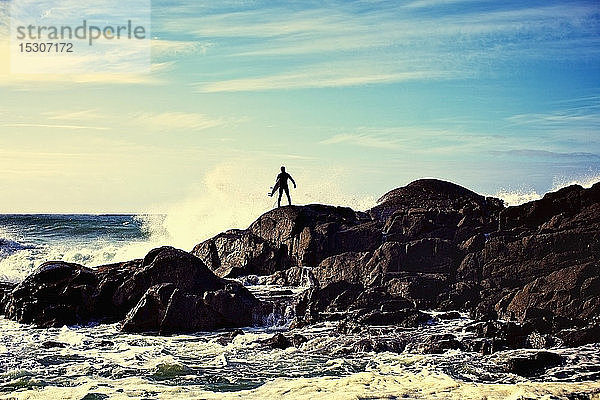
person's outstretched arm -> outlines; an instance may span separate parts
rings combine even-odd
[[[294,184],[294,188],[296,188],[296,184],[294,180],[291,176],[291,175],[288,174],[289,178],[292,182]]]

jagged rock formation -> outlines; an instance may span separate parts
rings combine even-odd
[[[361,326],[394,325],[411,328],[434,318],[426,310],[464,310],[480,322],[472,327],[480,340],[459,344],[466,349],[485,352],[517,347],[544,347],[561,342],[574,345],[600,341],[600,182],[587,190],[574,185],[546,195],[543,199],[507,209],[499,199],[481,196],[459,185],[427,178],[389,192],[368,212],[356,212],[349,208],[320,205],[290,206],[272,210],[259,217],[247,230],[229,230],[195,246],[191,254],[170,248],[153,249],[144,259],[90,269],[79,265],[56,262],[47,263],[15,288],[2,287],[2,305],[8,317],[46,327],[93,320],[122,321],[124,331],[158,331],[165,333],[250,325],[269,312],[269,307],[258,301],[243,286],[223,278],[257,275],[256,282],[298,285],[312,281],[312,286],[297,299],[295,327],[331,319],[339,321],[342,332]],[[458,346],[454,338],[442,338],[440,344],[429,343],[430,352]]]
[[[84,324],[92,321],[107,322],[122,321],[122,329],[129,332],[158,331],[162,333],[186,332],[252,325],[264,306],[240,284],[222,279],[216,276],[196,257],[184,251],[168,247],[153,249],[143,260],[107,265],[94,270],[77,264],[61,262],[46,262],[6,295],[2,304],[7,317],[25,323],[33,323],[40,327],[61,326],[67,324]]]
[[[308,266],[317,284],[300,299],[297,309],[297,324],[304,324],[326,319],[346,318],[365,321],[396,321],[413,309],[462,309],[483,320],[494,320],[499,317],[525,324],[523,342],[531,332],[557,332],[566,327],[598,324],[600,297],[599,259],[600,241],[600,183],[589,189],[572,186],[547,195],[541,200],[506,209],[499,199],[484,197],[458,185],[433,179],[423,179],[391,191],[380,198],[377,206],[363,213],[344,208],[315,205],[284,207],[266,213],[246,230],[231,231],[199,244],[193,251],[221,276],[268,274],[281,281],[292,271]],[[383,315],[369,317],[375,310]]]

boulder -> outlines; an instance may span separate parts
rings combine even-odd
[[[211,290],[216,290],[224,287],[224,280],[214,275],[200,259],[184,251],[165,246],[151,250],[146,256],[139,267],[123,279],[113,294],[113,302],[128,309],[136,305],[150,287],[163,283],[171,283],[183,291],[200,293]]]
[[[494,210],[502,208],[502,204],[496,199],[487,198],[453,183],[435,179],[419,179],[403,187],[395,189],[383,195],[378,201],[378,205],[372,208],[369,212],[377,219],[386,219],[398,210],[405,211],[419,208],[427,210],[432,210],[436,209],[448,211],[453,210]]]
[[[322,288],[313,288],[309,289],[302,294],[295,305],[295,320],[294,325],[299,326],[309,324],[327,319],[325,314],[347,311],[352,303],[356,300],[365,287],[361,284],[353,283],[349,283],[345,281],[341,281],[328,284]]]
[[[543,351],[523,353],[507,357],[503,364],[506,371],[525,377],[529,377],[543,373],[546,369],[562,365],[564,361],[560,355],[552,352]]]
[[[238,283],[226,281],[214,275],[200,259],[186,252],[167,247],[152,250],[145,259],[140,270],[122,284],[114,294],[126,304],[136,297],[138,293],[145,290],[140,299],[127,315],[122,324],[122,330],[128,332],[157,331],[161,334],[169,334],[182,332],[209,331],[221,328],[242,327],[252,325],[262,310],[261,303],[245,288]]]
[[[280,207],[264,214],[260,217],[245,230],[229,230],[203,242],[195,246],[192,253],[202,259],[208,267],[221,277],[235,277],[245,275],[269,275],[295,267],[315,267],[325,258],[346,252],[374,250],[381,242],[381,230],[378,222],[372,221],[367,214],[353,211],[349,208],[312,204],[314,205]]]
[[[548,222],[552,221],[550,225],[556,225],[560,220],[555,218],[560,215],[566,217],[570,217],[576,215],[583,209],[593,205],[600,203],[600,183],[597,183],[589,189],[585,189],[578,185],[572,185],[561,189],[555,192],[547,193],[542,199],[517,206],[509,207],[501,212],[499,224],[499,230],[522,229],[536,229]]]
[[[451,242],[435,238],[427,238],[404,243],[394,242],[388,242],[381,245],[374,253],[364,268],[368,271],[366,279],[370,281],[369,283],[378,283],[374,280],[378,278],[385,281],[393,277],[398,274],[403,274],[407,272],[420,273],[433,273],[452,274],[454,270],[456,250]]]
[[[294,265],[293,259],[289,257],[285,246],[273,244],[247,230],[229,230],[203,242],[195,246],[191,253],[200,258],[217,276],[234,278],[243,275],[270,275],[277,271],[284,270]]]
[[[392,325],[410,328],[413,328],[426,323],[432,319],[431,315],[419,311],[415,309],[403,309],[401,310],[385,312],[379,311],[373,311],[360,317],[357,321],[363,324],[381,326]]]
[[[306,337],[300,334],[295,334],[289,337],[281,333],[276,333],[275,335],[268,339],[262,343],[266,345],[271,348],[278,349],[285,349],[290,347],[294,347],[298,348],[304,343],[308,341]]]
[[[304,287],[310,287],[317,286],[319,283],[314,276],[312,269],[305,267],[292,267],[283,271],[278,271],[271,275],[257,279],[258,283],[262,284],[271,285],[293,286]]]
[[[325,258],[317,267],[312,270],[312,274],[321,286],[325,286],[330,283],[340,281],[344,281],[352,283],[358,283],[367,284],[369,268],[367,263],[370,257],[370,252],[346,252]]]
[[[46,262],[5,296],[5,311],[8,318],[45,327],[88,323],[92,321],[111,322],[123,320],[122,329],[129,332],[155,331],[162,333],[186,332],[253,325],[270,308],[259,301],[239,283],[227,281],[214,275],[200,259],[184,251],[168,247],[162,247],[150,251],[143,260],[106,265],[93,269],[76,264],[63,262]]]
[[[411,346],[410,350],[418,353],[427,354],[442,354],[449,350],[453,350],[462,349],[462,345],[454,335],[450,334],[443,334],[439,335],[433,335],[426,337],[423,341],[416,343]]]
[[[539,310],[547,310],[548,317],[555,316],[578,320],[582,323],[596,317],[600,316],[600,270],[597,264],[585,264],[561,269],[536,279],[526,285],[516,293],[508,305],[504,307],[500,304],[496,307],[500,318],[517,320],[522,322],[533,317],[532,312],[539,312]]]
[[[97,278],[93,270],[77,264],[62,262],[46,262],[39,267],[12,290],[7,296],[5,307],[5,312],[7,317],[23,323],[32,323],[42,327],[49,327],[84,323],[95,317],[103,317],[95,314],[95,308],[94,291],[97,284]]]
[[[295,259],[298,266],[314,267],[327,257],[349,251],[361,251],[378,245],[378,238],[376,226],[368,226],[352,229],[362,223],[371,221],[368,215],[354,211],[346,207],[335,207],[316,204],[311,205],[280,207],[264,214],[248,228],[250,232],[278,246],[285,246],[289,255]]]
[[[581,327],[576,329],[570,328],[564,329],[558,332],[556,336],[563,341],[564,345],[570,347],[577,347],[585,345],[591,343],[596,343],[600,342],[600,325],[590,325],[592,326]]]

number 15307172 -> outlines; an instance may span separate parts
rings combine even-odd
[[[23,43],[19,43],[19,48],[21,53],[73,53],[73,43],[63,42],[46,43],[30,42]]]

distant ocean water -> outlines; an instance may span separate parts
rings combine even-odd
[[[272,349],[260,344],[276,332],[287,330],[292,313],[288,312],[264,326],[246,328],[231,341],[224,340],[228,331],[169,336],[122,334],[117,324],[38,329],[0,318],[0,399],[235,399],[246,398],[273,399],[389,399],[393,398],[426,399],[516,399],[523,398],[566,399],[571,394],[596,392],[595,399],[600,397],[600,345],[589,345],[575,349],[554,349],[565,357],[565,365],[549,369],[542,375],[528,379],[505,372],[499,367],[498,359],[519,351],[502,352],[487,356],[455,350],[435,355],[419,354],[409,349],[401,354],[364,352],[356,346],[365,335],[340,335],[333,325],[323,324],[293,331],[309,339],[300,348]],[[153,247],[169,243],[167,234],[160,231],[164,215],[0,215],[0,280],[20,281],[44,261],[58,259],[92,266],[142,257]],[[469,335],[463,328],[470,321],[465,314],[460,320],[445,321],[409,331],[417,343],[432,334]],[[271,291],[283,288],[248,286],[250,290],[263,299],[269,299]],[[393,340],[397,332],[374,330],[368,336]],[[304,288],[284,288],[298,294]]]
[[[35,268],[45,261],[54,260],[61,260],[78,263],[88,266],[95,266],[112,262],[143,257],[150,248],[156,244],[150,227],[161,225],[149,223],[164,219],[163,215],[148,215],[144,216],[128,215],[80,215],[58,214],[0,214],[0,280],[20,281]]]

